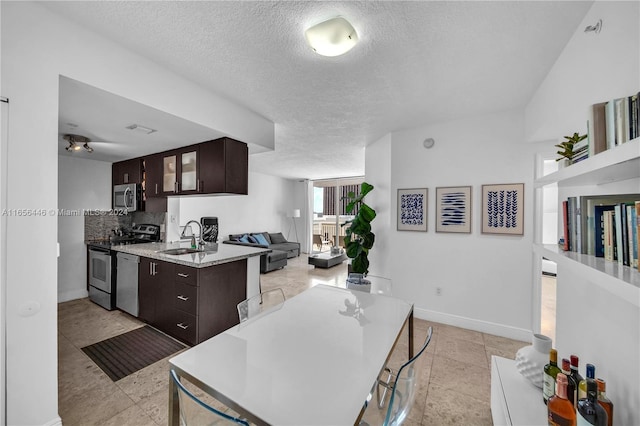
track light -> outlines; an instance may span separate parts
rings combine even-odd
[[[65,149],[70,152],[78,151],[84,148],[87,152],[92,153],[93,149],[88,144],[91,140],[88,138],[83,136],[71,134],[67,134],[62,137],[70,143]]]

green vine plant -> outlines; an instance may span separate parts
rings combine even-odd
[[[357,205],[359,210],[352,220],[345,222],[342,226],[348,226],[345,230],[345,236],[344,240],[346,248],[346,255],[352,259],[351,267],[353,272],[367,275],[369,265],[368,254],[375,241],[375,235],[371,230],[371,222],[376,218],[376,212],[364,202],[364,197],[375,188],[366,182],[362,182],[359,196],[353,192],[349,192],[346,198],[349,202],[346,207],[346,212],[351,213]]]
[[[558,149],[557,154],[561,156],[555,160],[558,161],[565,159],[571,160],[575,154],[574,150],[574,146],[581,141],[587,138],[587,135],[580,135],[576,132],[571,136],[563,136],[567,140],[555,145]]]

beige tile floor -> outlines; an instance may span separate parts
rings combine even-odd
[[[59,304],[59,327],[59,413],[65,426],[87,425],[140,426],[167,425],[168,376],[168,357],[116,382],[112,382],[79,348],[139,327],[142,323],[129,315],[118,311],[106,311],[84,298]],[[527,343],[446,325],[415,320],[415,341],[417,347],[425,340],[427,326],[433,326],[434,334],[430,345],[418,364],[419,386],[415,404],[405,425],[491,425],[490,398],[490,359],[492,354],[514,358],[516,351]],[[307,263],[307,257],[303,255],[289,261],[288,267],[261,276],[263,290],[281,286],[288,298],[314,285],[321,284],[344,286],[347,272],[345,264],[328,269],[315,269]],[[399,365],[406,357],[407,334],[403,333],[391,360],[392,365]],[[363,418],[372,426],[380,424],[384,412],[371,403]]]

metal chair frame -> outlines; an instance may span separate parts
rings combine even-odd
[[[178,387],[178,394],[181,395],[183,394],[187,396],[192,400],[205,409],[222,418],[234,423],[246,426],[249,426],[249,422],[243,419],[229,415],[207,404],[198,398],[192,393],[182,384],[174,370],[171,368],[170,373],[172,379]],[[188,426],[187,422],[183,415],[182,403],[180,406],[180,412],[181,424]]]
[[[250,312],[249,304],[259,298],[260,300],[259,304],[262,305],[264,301],[265,295],[269,295],[278,293],[281,297],[282,303],[286,300],[283,290],[280,288],[276,288],[258,294],[243,301],[237,304],[237,309],[239,317],[239,320],[241,323],[248,320],[252,316],[252,312]]]
[[[425,351],[432,337],[432,327],[430,326],[427,332],[427,336],[421,349],[409,360],[400,367],[396,373],[392,369],[385,367],[384,371],[387,375],[386,380],[378,380],[376,392],[377,393],[378,407],[383,409],[385,402],[385,398],[389,390],[391,390],[391,395],[387,411],[383,425],[399,425],[404,421],[404,417],[399,419],[391,419],[394,400],[399,391],[397,388],[397,380],[401,375],[405,369],[409,368],[409,375],[412,375],[414,366],[416,361]],[[413,398],[407,403],[409,404],[413,404]],[[380,387],[384,388],[382,394],[380,392]],[[415,380],[412,386],[416,385]],[[405,415],[408,415],[408,411]]]

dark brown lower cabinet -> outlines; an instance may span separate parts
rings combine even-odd
[[[139,317],[164,332],[191,345],[197,344],[239,323],[236,305],[246,298],[247,259],[201,268],[196,268],[140,257],[139,298]]]

